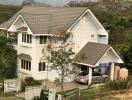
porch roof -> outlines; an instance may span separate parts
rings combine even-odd
[[[88,42],[77,54],[73,59],[74,63],[76,63],[89,66],[93,67],[98,65],[100,62],[103,63],[111,63],[109,62],[123,63],[123,62],[120,57],[119,57],[111,46],[104,44],[96,43]]]

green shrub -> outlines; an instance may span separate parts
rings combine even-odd
[[[29,84],[34,80],[33,77],[26,77],[25,79],[25,83],[28,84]]]
[[[40,95],[40,99],[38,100],[48,100],[48,92],[50,91],[46,90],[43,90],[42,88]]]
[[[25,82],[22,82],[21,87],[21,92],[25,92],[25,88],[26,86]]]
[[[132,87],[132,81],[128,80],[122,80],[118,81],[112,81],[107,84],[108,87],[112,90],[126,89],[128,89]]]
[[[26,86],[32,86],[41,85],[41,82],[37,80],[35,80],[31,77],[27,77],[25,80]]]
[[[34,100],[40,100],[39,97],[40,96],[37,96],[32,99]]]
[[[34,80],[28,85],[31,86],[41,85],[41,82],[36,80]]]

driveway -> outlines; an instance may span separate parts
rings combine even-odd
[[[83,84],[72,81],[73,82],[64,83],[64,90],[68,90],[76,88],[86,89],[88,86],[88,85]],[[55,85],[54,83],[48,80],[45,80],[42,82],[43,88],[46,84],[46,89],[51,89],[49,88],[56,89],[58,93],[60,91],[60,87]],[[102,85],[102,83],[98,83],[101,85]],[[91,85],[93,86],[97,85],[95,84],[96,85]]]

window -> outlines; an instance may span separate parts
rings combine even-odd
[[[91,38],[94,38],[94,34],[91,34]]]
[[[87,71],[88,69],[88,67],[83,65],[81,67],[81,71]]]
[[[106,35],[102,35],[98,34],[99,37],[106,37]]]
[[[101,76],[101,74],[99,73],[94,72],[93,71],[92,76]]]
[[[30,72],[31,68],[31,62],[29,61],[23,60],[22,58],[21,63],[21,68],[27,70],[29,70]]]
[[[40,36],[40,44],[46,44],[47,40],[47,36]]]
[[[22,33],[22,42],[28,43],[32,43],[32,35],[30,34]]]
[[[9,37],[11,44],[16,45],[17,45],[17,34],[19,33],[8,32]]]
[[[17,38],[15,38],[9,37],[12,45],[17,45]]]
[[[40,71],[44,71],[45,69],[45,62],[41,62],[40,61],[38,70]]]

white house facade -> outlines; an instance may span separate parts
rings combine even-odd
[[[84,65],[90,68],[95,68],[93,67],[99,66],[100,63],[123,63],[123,62],[113,49],[112,47],[108,46],[108,33],[100,23],[89,9],[85,8],[72,8],[64,7],[60,8],[50,7],[25,7],[22,9],[14,16],[6,22],[0,25],[0,29],[3,30],[7,30],[7,37],[12,39],[12,43],[17,52],[18,74],[19,77],[23,79],[23,78],[32,76],[34,79],[41,80],[48,79],[53,82],[55,78],[59,76],[55,70],[49,70],[50,65],[48,62],[47,57],[49,54],[48,47],[50,42],[50,38],[54,37],[56,34],[58,29],[62,27],[66,29],[67,32],[71,32],[70,40],[72,43],[73,50],[75,53],[74,63],[80,65]],[[81,58],[80,56],[83,52],[87,57],[84,61],[79,58]],[[69,79],[69,81],[73,81],[73,77],[72,79]],[[76,70],[80,67],[78,67],[74,69]],[[78,70],[81,71],[81,68]],[[91,47],[90,49],[88,48]],[[95,52],[90,52],[93,51]],[[91,73],[93,72],[88,72]]]

